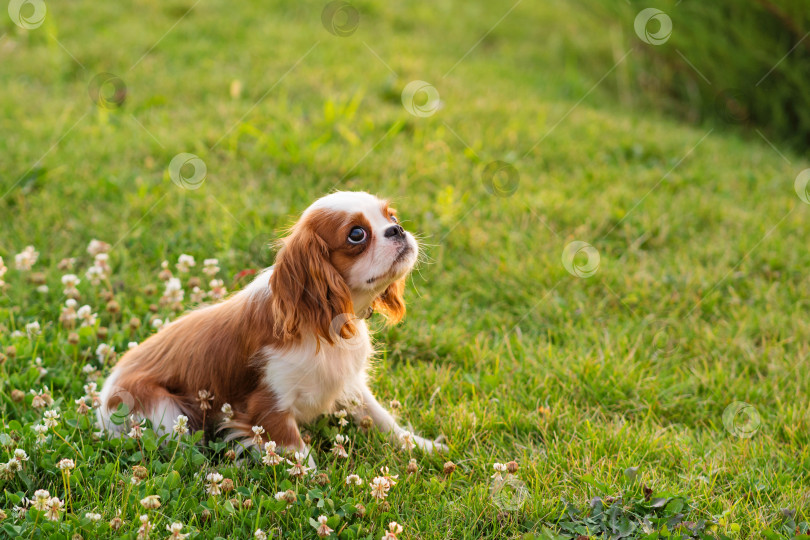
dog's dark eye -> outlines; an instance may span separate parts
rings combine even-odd
[[[361,227],[353,227],[348,236],[348,241],[352,244],[360,244],[364,242],[367,238],[367,234],[365,230]]]
[[[398,220],[396,216],[391,214],[390,219],[393,223],[398,223]]]

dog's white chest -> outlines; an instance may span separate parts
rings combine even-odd
[[[358,334],[350,340],[341,340],[333,346],[322,342],[319,350],[316,346],[314,339],[304,341],[296,346],[282,350],[269,347],[265,348],[262,353],[266,360],[264,380],[277,397],[279,409],[292,412],[298,422],[307,422],[322,414],[330,412],[335,402],[355,388],[364,380],[367,360],[373,352],[365,324],[358,324]]]

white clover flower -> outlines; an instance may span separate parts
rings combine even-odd
[[[38,293],[45,294],[49,293],[49,289],[48,285],[42,284],[44,285],[39,285],[36,289]]]
[[[92,285],[98,285],[104,280],[108,279],[108,272],[107,268],[94,264],[86,270],[85,276]]]
[[[328,518],[324,515],[320,515],[317,519],[319,526],[317,527],[316,534],[320,537],[325,537],[330,535],[334,530],[327,525]]]
[[[104,343],[98,345],[96,351],[96,355],[100,363],[104,364],[114,353],[114,347]]]
[[[348,454],[345,448],[344,444],[348,444],[349,438],[341,434],[336,434],[335,439],[336,443],[331,450],[333,455],[342,458],[348,458]]]
[[[399,436],[401,443],[403,449],[408,451],[413,450],[416,446],[413,433],[407,431],[403,431]]]
[[[347,426],[349,422],[346,419],[348,412],[344,409],[342,409],[335,412],[334,416],[339,419],[339,424],[342,428],[343,427]]]
[[[82,415],[86,414],[90,412],[90,407],[87,406],[86,398],[82,397],[74,401],[77,406],[77,414]]]
[[[54,402],[49,390],[47,387],[43,387],[38,393],[33,389],[29,392],[34,396],[32,400],[32,407],[37,408],[43,408],[49,406],[51,406]]]
[[[94,264],[99,267],[103,269],[105,272],[109,271],[109,255],[106,253],[99,253],[94,256]]]
[[[19,462],[24,462],[29,460],[29,458],[25,450],[21,449],[15,449],[14,454],[14,459],[18,461]]]
[[[74,274],[66,274],[62,276],[61,281],[64,287],[63,293],[67,296],[71,297],[78,296],[78,291],[77,286],[82,281]],[[69,298],[66,304],[70,309],[75,309],[76,302],[73,298]],[[73,305],[71,306],[71,301]]]
[[[128,434],[129,437],[135,439],[140,439],[143,435],[143,429],[147,423],[145,419],[138,421],[135,416],[130,416],[132,426]]]
[[[55,428],[59,425],[60,413],[56,410],[49,410],[45,412],[43,421],[44,425],[48,428]]]
[[[129,350],[133,349],[138,346],[138,342],[132,341],[127,343],[127,348]]]
[[[228,403],[224,403],[221,408],[221,411],[224,415],[226,420],[228,420],[232,419],[233,415],[233,411],[232,406]]]
[[[172,277],[166,281],[165,289],[161,301],[165,304],[181,304],[184,298],[184,293],[181,282],[178,278]]]
[[[15,256],[15,265],[18,270],[27,271],[31,269],[33,265],[37,262],[39,254],[34,247],[29,245],[20,253]]]
[[[150,531],[154,526],[149,522],[148,515],[141,515],[139,519],[140,519],[141,525],[138,531],[138,539],[148,539]]]
[[[181,254],[178,258],[178,263],[175,265],[179,272],[186,273],[190,271],[190,268],[196,265],[195,259],[193,256],[186,254]]]
[[[91,400],[94,408],[98,408],[100,405],[100,396],[97,390],[97,383],[93,382],[88,382],[83,388],[86,394],[86,398]]]
[[[152,321],[151,325],[154,329],[159,330],[164,326],[164,322],[160,319],[156,318]]]
[[[397,483],[398,475],[389,475],[389,468],[386,466],[380,468],[380,470],[383,475],[383,477],[388,483],[391,488]]]
[[[204,266],[203,273],[210,277],[212,277],[218,273],[220,269],[218,266],[218,259],[214,258],[208,258],[210,259],[205,259],[203,264]]]
[[[287,461],[291,466],[288,470],[288,474],[293,477],[298,478],[303,478],[311,469],[308,467],[303,465],[303,461],[306,457],[304,453],[299,452],[295,452],[294,455],[295,463]]]
[[[160,495],[149,495],[141,500],[140,503],[145,509],[156,509],[161,506],[160,499]]]
[[[77,314],[75,309],[76,301],[71,298],[66,301],[66,306],[62,309],[60,316],[60,321],[64,326],[69,327],[73,326],[77,318]]]
[[[388,526],[388,530],[385,534],[380,540],[397,540],[399,534],[403,533],[403,527],[396,522],[391,521]]]
[[[258,529],[254,532],[254,536],[253,534],[255,540],[267,540],[267,535],[262,529]]]
[[[97,319],[97,314],[92,312],[92,308],[88,305],[82,305],[77,311],[77,317],[82,320],[81,327],[94,326]]]
[[[179,522],[173,522],[171,525],[167,525],[166,529],[171,533],[169,537],[171,539],[184,539],[189,536],[190,533],[182,533],[183,524]]]
[[[65,459],[60,460],[57,465],[59,469],[65,471],[69,473],[69,471],[75,468],[75,463],[72,459],[68,458],[63,458]]]
[[[102,516],[98,513],[87,512],[84,516],[92,522],[95,523],[101,520]]]
[[[202,303],[205,298],[206,294],[199,286],[194,286],[191,291],[190,297],[190,301],[195,304]]]
[[[173,431],[178,434],[182,436],[183,435],[188,434],[189,430],[188,425],[188,417],[184,415],[178,415],[178,416],[173,427]]]
[[[207,480],[206,489],[207,493],[211,495],[221,495],[221,487],[220,483],[225,479],[221,474],[214,472],[207,474],[206,479]]]
[[[36,433],[36,440],[37,444],[41,444],[47,441],[46,435],[48,430],[48,426],[41,424],[36,424],[32,426],[32,430]]]
[[[99,254],[108,252],[111,246],[107,243],[96,239],[92,239],[88,245],[87,249],[87,253],[94,257]]]
[[[382,500],[386,498],[391,487],[388,481],[383,477],[375,477],[372,481],[370,485],[371,491],[371,495],[375,498]]]
[[[355,474],[351,474],[346,477],[346,484],[349,485],[361,486],[363,482],[361,477],[359,475]]]
[[[284,492],[277,492],[275,495],[276,500],[286,502],[288,507],[295,503],[297,499],[297,494],[291,489]]]
[[[51,496],[48,490],[40,489],[35,491],[34,495],[34,499],[30,501],[34,508],[40,511],[44,511],[47,509]]]
[[[263,463],[269,466],[274,466],[279,464],[283,461],[281,457],[276,452],[277,445],[274,441],[270,440],[264,446],[265,454],[262,459]]]
[[[48,502],[48,508],[46,514],[46,518],[52,521],[58,521],[64,504],[61,500],[56,497],[52,497]]]
[[[39,321],[34,321],[25,325],[26,334],[27,334],[29,338],[33,338],[41,334],[41,327]]]
[[[227,293],[227,289],[224,285],[224,281],[217,279],[212,279],[209,284],[211,289],[208,294],[210,298],[214,300],[218,300],[224,298]]]
[[[502,473],[507,472],[507,468],[505,464],[499,463],[495,462],[497,463],[493,463],[493,468],[496,472],[490,477],[493,479],[502,479]]]
[[[261,426],[253,426],[252,429],[254,435],[252,439],[253,444],[260,447],[263,443],[262,435],[265,433],[265,429]]]

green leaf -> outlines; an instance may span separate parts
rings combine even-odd
[[[206,462],[205,456],[198,451],[194,449],[191,459],[192,465],[196,467],[200,467]]]
[[[152,429],[147,429],[143,431],[142,441],[145,450],[149,452],[154,452],[158,448],[158,444],[156,435]]]
[[[684,506],[684,500],[681,498],[674,498],[666,505],[665,512],[666,515],[674,515],[679,513],[683,510]]]
[[[222,505],[222,509],[223,507],[224,511],[230,514],[235,513],[235,509],[233,505],[230,501],[226,499],[224,503]]]

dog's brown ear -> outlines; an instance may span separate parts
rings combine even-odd
[[[356,334],[350,289],[329,260],[329,249],[323,239],[303,225],[295,227],[291,234],[282,241],[282,247],[277,256],[270,280],[271,294],[271,308],[273,312],[275,333],[281,340],[295,340],[304,333],[311,332],[332,344],[337,337],[349,338]]]
[[[404,299],[405,277],[389,285],[389,287],[372,304],[373,309],[385,315],[388,320],[389,324],[394,324],[400,321],[404,317],[406,310]]]

